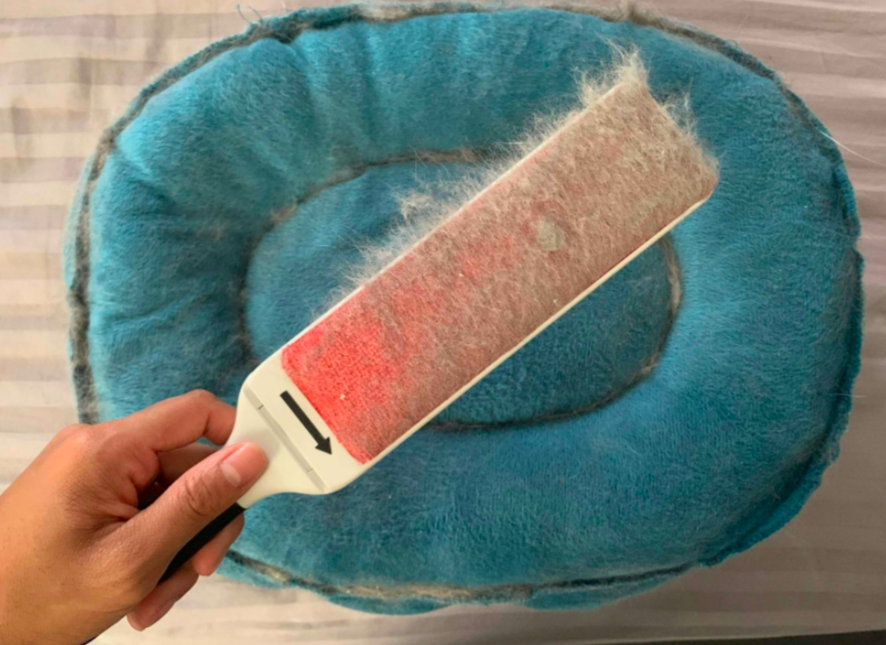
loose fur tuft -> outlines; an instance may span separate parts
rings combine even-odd
[[[579,73],[578,108],[559,115],[538,117],[527,132],[520,138],[507,144],[511,152],[477,168],[460,181],[434,185],[423,185],[400,196],[399,203],[401,223],[383,244],[367,244],[361,248],[361,261],[350,268],[340,288],[332,293],[327,302],[328,308],[365,284],[397,258],[405,253],[520,160],[531,153],[579,113],[592,107],[614,87],[620,84],[635,84],[648,89],[648,75],[638,51],[621,49],[612,44],[615,55],[614,63],[603,74]],[[679,128],[684,138],[698,151],[698,162],[713,174],[717,173],[717,159],[706,152],[695,134],[694,117],[686,94],[659,105]],[[620,7],[625,11],[637,11],[633,3],[627,3]]]

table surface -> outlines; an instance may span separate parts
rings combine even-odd
[[[860,245],[865,258],[866,313],[864,355],[853,414],[840,459],[797,519],[771,539],[715,569],[698,570],[642,596],[594,612],[544,613],[513,607],[457,607],[414,617],[375,616],[338,608],[303,590],[261,590],[214,578],[203,581],[159,625],[140,636],[121,623],[97,640],[99,644],[151,643],[224,645],[249,641],[370,644],[420,643],[588,643],[634,639],[749,636],[827,632],[886,628],[886,345],[886,0],[660,0],[650,6],[735,41],[775,69],[820,117],[842,148],[856,190],[863,231]],[[0,491],[7,486],[59,428],[76,420],[65,359],[66,314],[59,265],[61,230],[77,173],[100,133],[148,79],[211,41],[243,29],[247,20],[298,9],[295,0],[255,0],[238,15],[235,0],[158,1],[137,3],[126,0],[5,0],[0,5]]]

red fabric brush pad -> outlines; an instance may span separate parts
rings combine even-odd
[[[701,153],[639,83],[622,84],[558,130],[537,149],[412,248],[283,349],[282,366],[348,452],[360,463],[371,461],[497,361],[573,303],[608,272],[713,190],[716,178]]]

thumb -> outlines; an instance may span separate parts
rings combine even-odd
[[[149,546],[151,560],[161,571],[184,545],[213,520],[243,496],[264,471],[267,465],[267,459],[262,449],[253,444],[236,444],[226,447],[197,464],[176,480],[156,501],[126,524],[136,524],[131,528],[149,537],[140,544]]]

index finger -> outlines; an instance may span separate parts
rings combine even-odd
[[[221,445],[226,442],[232,431],[236,414],[235,408],[226,404],[212,394],[204,390],[197,390],[159,402],[118,422],[124,431],[135,431],[151,451],[164,452],[186,446],[202,438],[206,438],[216,445]]]

